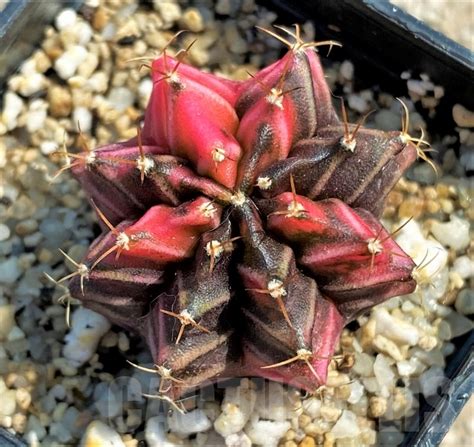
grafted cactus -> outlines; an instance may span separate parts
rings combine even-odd
[[[260,376],[284,382],[312,391],[325,383],[328,365],[344,325],[372,306],[396,295],[413,292],[416,284],[412,277],[414,262],[400,249],[378,220],[386,195],[420,151],[406,129],[390,132],[369,129],[338,119],[316,50],[318,42],[303,43],[298,30],[287,39],[270,32],[290,47],[282,58],[243,82],[229,81],[184,64],[185,51],[173,58],[165,53],[152,62],[153,90],[142,128],[134,140],[67,155],[68,167],[83,186],[99,216],[105,232],[95,241],[70,282],[70,294],[119,325],[138,331],[147,341],[162,379],[159,394],[171,401],[204,382],[235,376]]]

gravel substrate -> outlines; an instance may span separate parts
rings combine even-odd
[[[188,411],[183,415],[170,409],[167,403],[142,396],[157,393],[158,376],[138,370],[125,361],[151,366],[151,358],[140,339],[111,325],[105,318],[72,302],[69,329],[63,304],[69,301],[66,288],[47,279],[44,273],[57,280],[75,270],[58,250],[79,261],[99,227],[77,183],[67,172],[54,179],[60,161],[49,156],[64,145],[79,146],[78,121],[91,147],[133,137],[152,87],[147,70],[128,60],[158,53],[178,29],[189,29],[171,49],[177,50],[198,38],[189,56],[190,63],[239,80],[276,59],[281,49],[279,42],[255,31],[255,26],[270,27],[277,15],[254,5],[254,0],[182,1],[156,1],[147,9],[134,0],[88,0],[80,15],[69,9],[63,10],[46,32],[40,47],[8,81],[0,119],[0,194],[0,426],[23,436],[31,446],[55,446],[71,444],[136,447],[144,439],[149,447],[174,446],[337,446],[396,445],[402,440],[406,418],[417,414],[420,394],[428,398],[437,393],[447,358],[455,348],[452,339],[472,330],[474,270],[472,233],[474,185],[465,172],[474,170],[474,114],[458,104],[453,111],[457,132],[432,145],[444,151],[437,164],[439,178],[427,163],[416,164],[390,194],[384,216],[384,225],[393,230],[413,217],[396,235],[396,240],[418,265],[415,273],[420,284],[414,294],[382,304],[343,330],[336,357],[331,363],[328,383],[313,396],[266,381],[243,379],[209,388],[183,402]],[[389,94],[372,90],[354,91],[355,70],[351,62],[333,63],[323,57],[330,86],[346,96],[352,122],[375,107],[366,125],[395,130],[400,126],[400,104]],[[444,89],[433,84],[425,74],[415,79],[407,78],[407,103],[411,111],[411,132],[426,125],[421,115],[434,115]],[[302,27],[310,40],[314,37],[310,23]],[[459,158],[453,148],[459,147]]]

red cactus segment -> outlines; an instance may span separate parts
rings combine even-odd
[[[319,318],[327,317],[330,306],[320,295],[314,280],[302,274],[296,267],[293,253],[291,249],[265,235],[255,210],[249,205],[245,204],[239,209],[241,232],[245,246],[243,261],[239,267],[239,271],[248,299],[241,302],[244,324],[244,349],[245,366],[251,373],[266,377],[283,380],[312,391],[325,381],[327,365],[334,348],[334,343],[342,327],[342,318],[335,309],[330,316],[330,322]]]
[[[78,155],[78,161],[71,164],[71,171],[88,195],[108,217],[113,224],[117,224],[125,219],[142,214],[152,204],[156,203],[157,198],[153,190],[147,189],[147,195],[143,193],[141,178],[141,165],[147,173],[155,155],[167,152],[163,148],[139,144],[136,139],[125,142],[104,146],[93,151],[87,151]],[[113,196],[115,200],[109,200]]]
[[[304,55],[308,64],[313,84],[314,100],[317,106],[316,109],[317,130],[315,134],[329,126],[335,125],[340,122],[332,103],[332,94],[327,83],[320,60],[314,49],[310,48],[304,51]]]
[[[319,132],[317,137],[301,141],[291,150],[289,158],[274,164],[260,174],[260,177],[272,179],[271,185],[260,193],[266,197],[272,197],[289,189],[290,177],[294,178],[296,188],[300,194],[312,199],[338,198],[350,205],[364,208],[370,211],[378,211],[390,189],[416,157],[416,149],[413,143],[404,143],[397,132],[385,133],[369,129],[359,128],[356,135],[345,136],[345,130],[343,126],[328,128]],[[372,187],[379,198],[376,202],[363,199],[370,196]],[[349,132],[354,132],[355,127],[351,125]],[[390,163],[391,167],[388,171],[386,169]]]
[[[313,302],[314,313],[312,317],[314,321],[309,342],[310,349],[293,350],[273,339],[269,341],[266,336],[266,332],[260,326],[256,326],[257,331],[250,320],[248,326],[248,333],[244,340],[244,362],[247,375],[254,375],[285,383],[314,393],[318,387],[326,382],[328,366],[332,358],[337,341],[346,322],[332,302],[320,296],[316,289],[316,295],[313,290],[306,291]]]
[[[82,262],[82,274],[75,275],[69,285],[71,296],[81,300],[85,306],[104,315],[113,323],[132,330],[136,329],[137,323],[149,310],[152,300],[159,294],[164,278],[164,273],[157,268],[156,264],[146,259],[136,259],[135,262],[124,266],[121,260],[105,259],[92,270],[91,265],[105,252],[115,245],[115,236],[109,232],[99,237],[92,245],[86,257]],[[119,232],[125,230],[132,222],[124,222],[116,227]]]
[[[216,229],[203,234],[192,263],[189,267],[179,271],[171,289],[159,296],[156,305],[143,328],[143,334],[151,347],[155,363],[173,371],[173,376],[182,382],[170,389],[170,394],[174,397],[182,394],[186,389],[222,374],[229,362],[229,337],[233,330],[230,324],[229,301],[231,296],[228,271],[233,249],[230,221],[226,221]]]
[[[151,99],[145,116],[144,139],[170,148],[171,153],[190,160],[194,165],[198,173],[212,178],[227,187],[232,188],[235,184],[238,163],[242,150],[233,136],[238,128],[238,119],[232,105],[226,98],[233,100],[234,93],[223,83],[221,89],[213,90],[217,81],[215,77],[209,82],[209,76],[193,69],[183,69],[184,65],[167,58],[167,66],[163,57],[154,62],[153,70],[165,74],[155,81]],[[221,96],[222,89],[226,91],[226,96]],[[189,72],[193,73],[193,77],[187,76]],[[162,65],[165,71],[159,70]]]
[[[185,203],[177,207],[171,207],[164,205],[159,205],[151,208],[137,221],[120,232],[109,224],[104,215],[98,210],[101,217],[108,225],[115,237],[115,244],[100,257],[95,263],[96,265],[114,254],[125,263],[136,263],[135,259],[147,259],[161,266],[188,258],[192,256],[194,248],[198,241],[199,237],[202,233],[218,226],[220,221],[221,208],[204,197],[200,197],[190,202]]]
[[[244,154],[239,166],[238,190],[246,191],[253,186],[259,173],[275,161],[286,159],[293,141],[295,111],[289,97],[285,96],[278,97],[279,93],[275,93],[263,98],[256,103],[243,117],[236,137],[242,145]]]
[[[413,164],[417,157],[417,151],[415,145],[409,141],[402,151],[401,151],[384,165],[384,166],[373,178],[371,182],[367,185],[365,189],[352,204],[353,207],[366,209],[376,216],[381,216],[385,203],[385,199],[406,170]]]
[[[275,211],[268,217],[268,227],[299,247],[299,262],[314,273],[324,294],[335,300],[340,311],[348,318],[352,318],[366,308],[400,293],[409,293],[413,291],[416,284],[410,275],[415,265],[409,256],[405,254],[375,218],[365,210],[353,210],[342,202],[336,199],[314,202],[302,196],[295,196],[289,192],[275,197]],[[291,209],[299,209],[299,215],[292,214]]]
[[[152,79],[154,83],[160,82],[162,79],[178,74],[178,76],[191,80],[208,88],[224,99],[233,107],[237,100],[240,84],[239,82],[223,78],[207,72],[204,72],[183,62],[180,54],[176,59],[166,54],[154,60],[152,64],[151,71]],[[182,55],[184,57],[185,51]]]

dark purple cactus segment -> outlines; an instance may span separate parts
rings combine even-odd
[[[259,376],[288,383],[313,391],[326,381],[328,366],[344,324],[371,307],[395,295],[412,292],[416,285],[411,276],[414,265],[373,215],[380,212],[387,194],[419,152],[406,132],[384,132],[351,125],[337,117],[315,48],[320,44],[302,42],[298,27],[295,34],[286,31],[296,43],[275,35],[291,48],[284,57],[244,82],[227,81],[184,64],[182,52],[174,59],[165,54],[152,63],[154,87],[142,130],[134,140],[76,154],[64,154],[74,159],[60,171],[70,168],[83,185],[106,231],[93,243],[83,263],[78,264],[70,285],[71,294],[119,325],[139,331],[149,344],[161,382],[158,394],[172,400],[202,384],[232,376]]]

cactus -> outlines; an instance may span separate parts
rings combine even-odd
[[[321,43],[302,41],[298,26],[295,34],[283,28],[289,38],[267,31],[290,47],[285,56],[243,82],[229,81],[184,64],[187,49],[172,57],[165,52],[149,65],[153,79],[153,89],[143,124],[135,139],[91,150],[84,142],[81,154],[63,153],[67,161],[61,172],[70,168],[87,193],[104,229],[71,276],[70,293],[88,307],[102,313],[114,323],[140,333],[148,343],[156,366],[152,370],[162,377],[158,396],[173,401],[201,384],[236,376],[258,376],[289,383],[312,392],[326,381],[328,366],[343,326],[371,307],[393,296],[412,292],[417,285],[411,275],[415,265],[378,221],[387,194],[407,168],[421,154],[420,140],[408,136],[408,114],[402,131],[386,132],[349,124],[344,109],[342,120],[337,116],[316,50]]]

